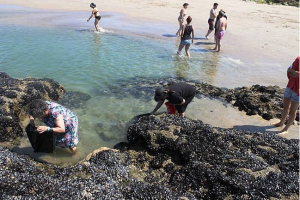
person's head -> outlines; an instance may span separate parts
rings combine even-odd
[[[185,9],[188,8],[189,4],[188,3],[184,3],[183,6]]]
[[[226,12],[225,12],[222,8],[219,12],[220,17],[223,17],[224,16]]]
[[[49,109],[45,101],[41,100],[42,99],[36,99],[38,100],[34,100],[29,103],[28,112],[29,110],[29,115],[30,115],[34,118],[42,118],[46,116]]]
[[[160,88],[158,88],[157,90],[156,88],[155,95],[154,99],[156,102],[163,101],[166,99],[166,95],[167,93],[164,89]]]
[[[217,9],[218,5],[218,3],[214,3],[213,6],[214,9]]]
[[[93,3],[91,3],[90,6],[91,8],[95,8],[97,6]]]
[[[187,19],[186,19],[188,24],[190,24],[192,20],[192,19],[189,15]]]

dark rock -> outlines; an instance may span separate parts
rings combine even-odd
[[[64,91],[63,87],[54,81],[49,79],[33,79],[29,78],[21,80],[11,78],[6,73],[0,72],[0,84],[1,92],[0,103],[1,107],[0,118],[0,139],[2,142],[14,140],[23,135],[22,127],[20,122],[27,116],[27,104],[32,100],[41,98],[47,100],[58,100],[58,97],[62,95]],[[49,89],[48,85],[55,86],[50,88]],[[44,90],[48,87],[48,91]]]

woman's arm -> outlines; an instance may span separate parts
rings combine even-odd
[[[164,101],[163,99],[163,101],[159,101],[156,106],[155,109],[150,113],[153,114],[163,105]]]
[[[93,10],[91,15],[87,21],[87,22],[92,18],[94,14],[94,10]]]
[[[65,133],[65,127],[63,117],[62,115],[57,115],[59,116],[55,119],[55,123],[56,127],[53,127],[52,130],[53,132],[58,133]],[[39,126],[38,128],[37,126],[37,130],[39,133],[43,133],[49,131],[50,127],[46,126]]]
[[[58,133],[65,133],[65,126],[64,122],[63,117],[62,115],[58,115],[58,116],[55,121],[56,127],[52,128],[53,132]]]
[[[195,36],[194,26],[192,26],[193,31],[192,32],[192,44]]]

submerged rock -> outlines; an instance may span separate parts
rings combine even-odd
[[[84,103],[90,99],[91,99],[91,96],[88,94],[87,94],[80,92],[77,91],[73,92],[65,92],[59,100],[58,103],[65,106],[66,107],[70,109],[78,108],[82,107]]]

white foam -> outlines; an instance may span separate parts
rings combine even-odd
[[[105,29],[101,27],[99,27],[99,31],[94,31],[94,33],[113,33],[113,31],[106,29]]]
[[[225,57],[224,60],[226,60],[228,62],[234,63],[238,65],[243,65],[244,64],[240,59],[236,59],[229,57]]]

